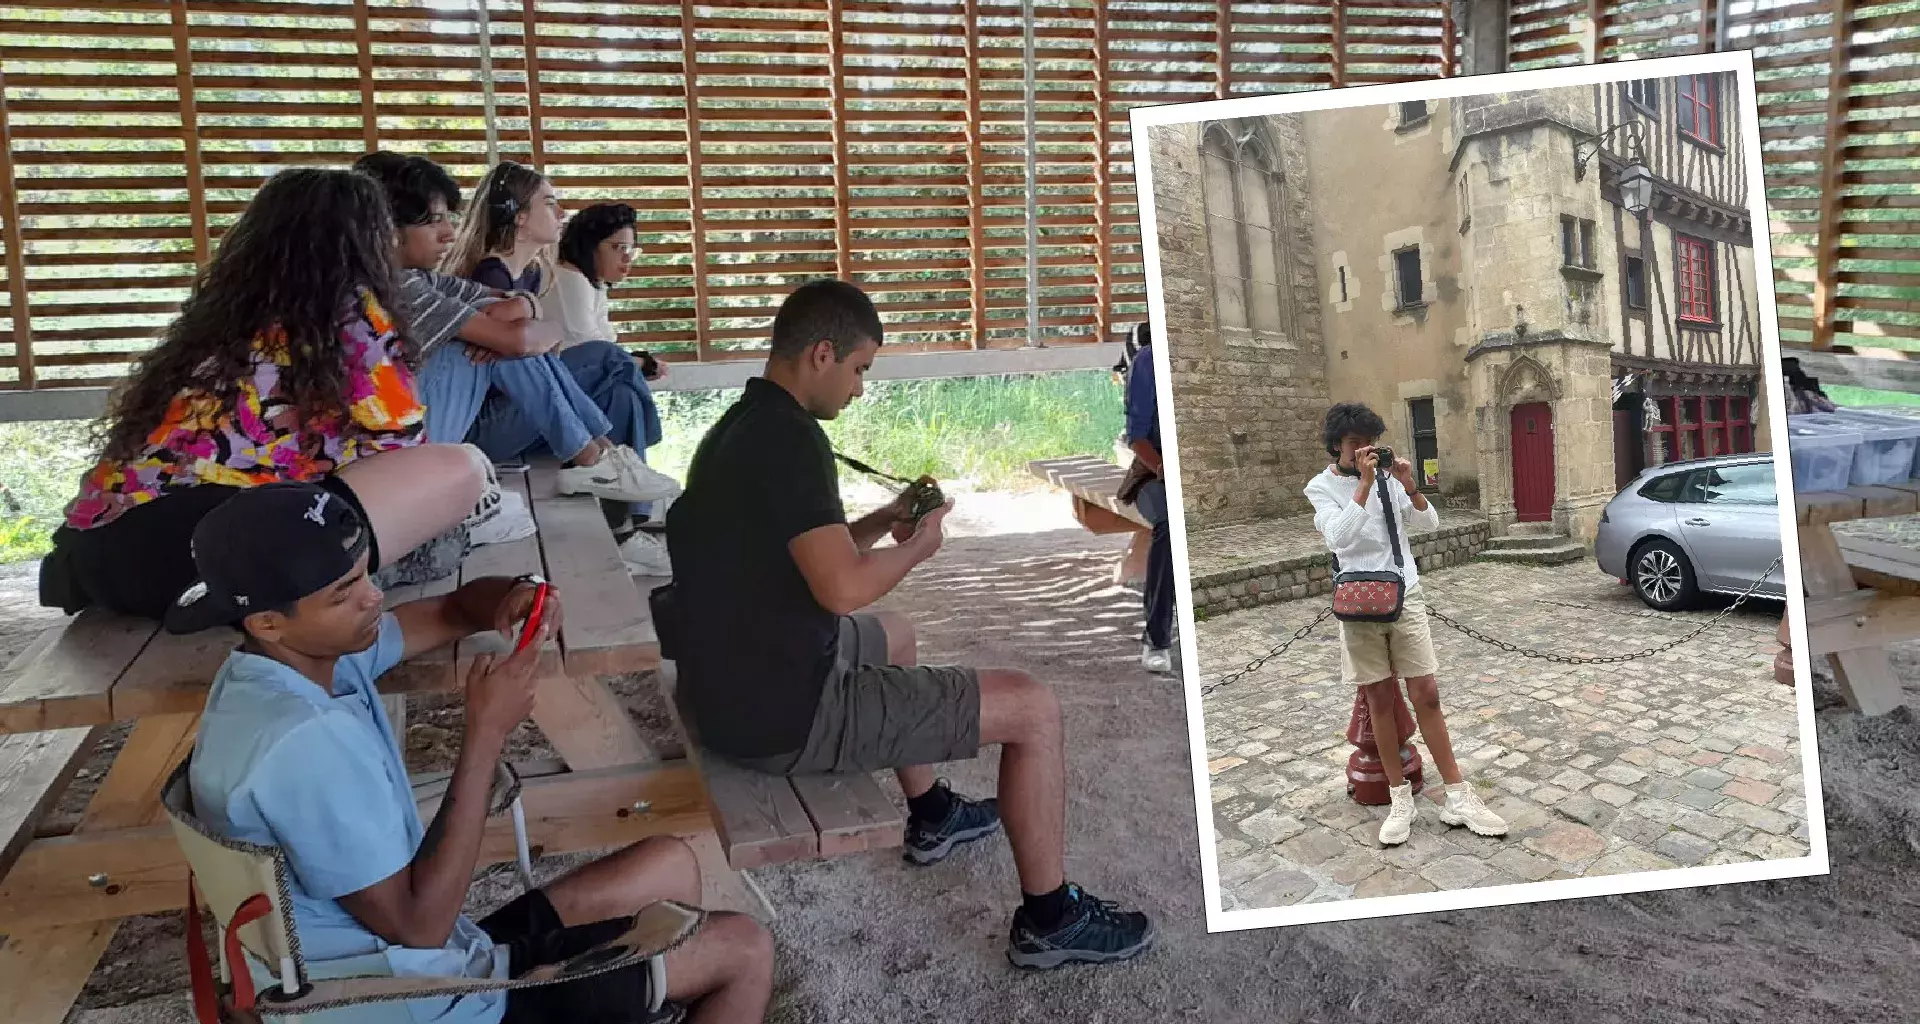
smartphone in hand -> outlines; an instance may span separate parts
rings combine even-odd
[[[551,586],[549,583],[543,582],[537,585],[532,605],[514,648],[514,653],[518,654],[530,645],[534,637],[538,635],[543,622]]]

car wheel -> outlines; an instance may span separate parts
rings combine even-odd
[[[1649,606],[1660,611],[1676,611],[1691,606],[1699,596],[1694,573],[1683,552],[1673,542],[1663,539],[1655,539],[1645,543],[1635,550],[1630,560],[1631,579],[1638,597]]]

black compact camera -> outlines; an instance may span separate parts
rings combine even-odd
[[[1389,447],[1381,445],[1373,446],[1373,452],[1376,458],[1376,467],[1384,471],[1390,471],[1395,461],[1393,450]]]
[[[946,498],[931,476],[923,476],[907,488],[911,506],[910,515],[915,522],[945,504]]]

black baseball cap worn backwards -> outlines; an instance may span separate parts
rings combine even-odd
[[[351,504],[324,488],[308,483],[284,482],[243,489],[208,513],[195,528],[190,548],[201,579],[182,593],[169,611],[165,625],[171,633],[191,633],[223,625],[236,625],[255,612],[288,606],[326,588],[351,572],[369,546],[370,530]]]

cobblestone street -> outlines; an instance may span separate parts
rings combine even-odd
[[[1348,799],[1344,771],[1351,747],[1344,738],[1354,694],[1339,678],[1338,623],[1329,619],[1279,659],[1205,698],[1204,717],[1223,907],[1232,910],[1801,856],[1808,836],[1793,691],[1771,675],[1781,603],[1751,600],[1726,621],[1674,651],[1622,664],[1573,666],[1510,654],[1433,621],[1441,698],[1462,770],[1512,829],[1505,838],[1487,839],[1438,821],[1439,773],[1418,738],[1428,789],[1409,842],[1383,849],[1375,837],[1386,808],[1364,807]],[[1654,613],[1587,559],[1556,567],[1476,562],[1421,575],[1431,608],[1519,646],[1575,656],[1627,653],[1678,638],[1727,607],[1727,598],[1681,614]],[[1325,607],[1324,595],[1227,614],[1198,623],[1196,637],[1204,684],[1240,668],[1298,630]]]

